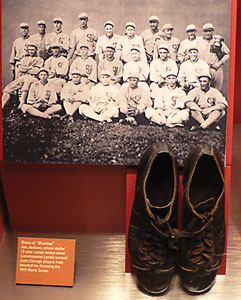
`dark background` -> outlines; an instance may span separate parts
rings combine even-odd
[[[2,2],[2,62],[3,74],[2,79],[3,87],[11,80],[11,76],[9,64],[9,59],[13,42],[19,35],[19,24],[22,22],[28,22],[30,26],[30,35],[37,32],[36,24],[38,20],[43,19],[46,21],[48,34],[54,30],[52,21],[54,17],[58,16],[62,18],[64,22],[63,31],[69,35],[74,28],[79,26],[78,16],[80,12],[86,12],[89,16],[89,26],[97,30],[100,35],[104,33],[103,23],[107,20],[112,20],[115,24],[115,33],[123,35],[126,22],[131,21],[136,22],[136,34],[140,34],[144,29],[149,28],[148,19],[151,15],[157,15],[160,20],[160,27],[165,23],[172,23],[175,29],[173,35],[182,40],[186,38],[185,29],[187,24],[194,23],[198,29],[198,35],[202,35],[202,25],[207,22],[212,22],[215,27],[215,32],[223,35],[226,43],[229,47],[230,27],[230,0],[221,0],[217,1],[209,0],[154,0],[150,1],[126,0],[115,0],[109,1],[97,0],[91,1],[85,0],[81,1],[73,0],[68,1],[62,0],[39,0],[6,0]],[[222,91],[225,96],[227,96],[227,89],[228,67],[226,64],[225,69],[225,79]]]

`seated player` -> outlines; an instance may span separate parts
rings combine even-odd
[[[33,82],[37,81],[37,78],[36,78],[41,67],[43,67],[44,61],[43,59],[37,56],[37,47],[34,43],[30,43],[27,48],[28,54],[29,55],[25,56],[20,60],[18,68],[19,74],[21,76],[10,83],[4,88],[2,98],[2,107],[4,107],[10,98],[10,95],[14,92],[20,89],[21,89],[21,94],[19,108],[20,108],[23,103],[25,103],[28,93],[30,86]]]
[[[181,64],[178,76],[178,80],[181,86],[186,93],[187,93],[191,90],[196,87],[199,87],[199,83],[198,76],[203,73],[209,73],[209,67],[207,63],[199,58],[199,51],[197,47],[198,46],[191,46],[188,51],[188,60],[186,61]]]
[[[60,47],[59,44],[53,43],[51,47],[52,56],[45,61],[45,67],[48,71],[49,72],[48,81],[54,85],[56,90],[57,94],[60,94],[61,90],[66,82],[67,77],[69,68],[69,62],[67,58],[61,55]]]
[[[100,75],[103,70],[108,70],[111,74],[111,83],[117,85],[119,88],[120,86],[122,81],[123,71],[123,65],[119,58],[118,59],[115,55],[115,47],[111,45],[107,45],[105,51],[105,57],[99,62],[98,67],[98,78],[100,81]]]
[[[89,55],[89,46],[86,44],[82,44],[80,47],[78,56],[73,62],[71,65],[70,70],[70,74],[71,74],[73,70],[79,70],[81,74],[86,76],[85,81],[85,82],[90,89],[93,86],[97,83],[97,64],[95,60],[91,57]]]
[[[150,90],[148,85],[147,82],[149,74],[149,66],[146,60],[141,60],[140,48],[137,46],[132,46],[131,49],[131,60],[124,65],[123,79],[125,83],[132,72],[139,73],[139,80],[138,85],[145,89],[149,94]]]
[[[45,67],[39,70],[39,80],[33,83],[30,88],[27,100],[27,103],[22,105],[21,109],[23,113],[27,113],[34,116],[46,119],[50,119],[56,112],[62,109],[60,104],[57,104],[57,97],[55,89],[52,84],[48,82],[48,71]]]
[[[154,98],[156,97],[156,94],[158,94],[160,89],[165,83],[166,74],[172,71],[174,74],[177,73],[178,68],[176,62],[170,58],[169,57],[169,49],[166,44],[159,44],[158,52],[159,56],[159,58],[152,61],[150,65],[150,79],[151,83],[150,87],[151,91],[151,97]]]
[[[117,118],[119,115],[119,110],[116,97],[119,90],[117,87],[111,84],[111,73],[107,70],[102,70],[100,77],[100,82],[95,86],[91,88],[90,95],[90,105],[85,107],[80,113],[82,113],[89,118],[93,119],[97,121],[104,121],[111,122],[113,118]]]
[[[189,119],[189,110],[185,108],[186,95],[184,91],[179,87],[177,87],[177,73],[171,72],[166,75],[166,85],[162,88],[160,90],[154,102],[154,107],[148,107],[145,112],[145,117],[156,123],[161,125],[165,125],[169,127],[179,126],[183,126],[183,123]]]
[[[200,87],[194,89],[188,93],[186,101],[186,105],[190,110],[191,115],[193,119],[197,121],[200,126],[199,128],[205,129],[214,124],[220,126],[217,124],[220,120],[226,113],[225,111],[227,106],[227,101],[217,89],[210,87],[211,77],[209,73],[204,73],[199,76]],[[194,126],[190,129],[195,129],[196,127]]]
[[[89,88],[87,86],[82,80],[82,74],[77,70],[73,70],[71,75],[72,79],[72,80],[66,83],[63,88],[61,92],[61,99],[63,102],[63,106],[65,110],[66,114],[62,119],[68,118],[66,119],[70,122],[73,122],[74,120],[73,116],[75,112],[79,109],[79,111],[81,111],[83,107],[84,107],[89,104],[90,96]]]
[[[123,85],[120,89],[118,95],[118,101],[121,113],[124,114],[125,118],[119,121],[126,121],[131,124],[136,125],[139,123],[145,122],[146,118],[145,119],[144,113],[147,107],[150,107],[152,103],[150,97],[149,93],[144,89],[138,85],[139,77],[139,73],[131,73],[127,79],[128,85]]]

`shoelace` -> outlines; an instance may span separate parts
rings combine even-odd
[[[181,231],[176,228],[172,228],[169,222],[164,223],[158,218],[150,222],[150,225],[145,233],[143,245],[140,252],[140,261],[150,264],[161,264],[165,259],[167,252],[167,247],[163,247],[166,245],[165,238],[168,243],[169,249],[173,249],[177,250],[180,248],[181,240],[187,238],[194,238],[194,243],[189,255],[191,263],[205,263],[203,262],[208,261],[212,258],[213,248],[213,241],[212,234],[208,226],[212,221],[213,217],[208,214],[204,214],[202,217],[201,224],[202,225],[198,230],[192,231],[196,226],[197,222],[201,221],[196,218],[185,228]]]

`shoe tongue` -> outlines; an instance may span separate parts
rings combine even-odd
[[[216,199],[212,197],[213,198],[210,198],[200,203],[196,206],[195,207],[196,212],[199,214],[203,214],[207,212],[210,212],[212,210],[216,203]]]

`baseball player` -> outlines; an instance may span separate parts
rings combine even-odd
[[[105,55],[104,59],[99,62],[98,67],[98,78],[100,81],[100,75],[103,70],[108,70],[111,74],[111,83],[120,87],[121,83],[122,83],[123,69],[123,65],[119,58],[115,56],[115,47],[112,45],[107,45],[105,51]]]
[[[159,88],[161,88],[165,83],[165,79],[168,73],[172,71],[174,74],[177,73],[178,68],[176,62],[170,58],[169,57],[169,49],[167,45],[165,44],[159,44],[158,52],[159,54],[159,58],[152,61],[150,65],[150,79],[151,83],[150,87],[151,91],[151,98],[155,98],[157,93],[159,93]]]
[[[114,23],[111,21],[106,21],[104,24],[105,34],[100,36],[97,41],[95,53],[96,55],[95,60],[96,58],[97,63],[102,61],[105,57],[105,51],[107,46],[112,46],[114,49],[115,51],[116,47],[116,46],[120,38],[120,35],[118,35],[114,34]]]
[[[19,73],[19,77],[10,83],[4,88],[2,98],[2,107],[4,107],[7,102],[10,98],[10,96],[13,92],[19,90],[17,89],[21,89],[21,94],[19,108],[20,108],[23,103],[25,103],[28,93],[31,84],[37,80],[36,78],[38,74],[40,68],[43,67],[44,63],[43,59],[37,56],[37,46],[30,42],[27,48],[28,55],[23,57],[20,61],[19,64],[18,69]]]
[[[154,102],[154,107],[148,107],[145,112],[145,116],[152,121],[160,125],[165,125],[169,127],[179,126],[183,126],[183,123],[189,119],[189,110],[185,108],[186,95],[184,91],[179,87],[177,87],[177,72],[170,72],[166,74],[166,85],[162,88],[160,90]]]
[[[33,116],[40,117],[46,119],[51,119],[51,115],[62,109],[61,105],[57,103],[57,97],[54,86],[48,82],[48,70],[44,68],[40,68],[38,76],[39,76],[39,80],[33,83],[30,88],[27,100],[27,103],[22,105],[21,109],[24,113],[28,113]]]
[[[70,68],[70,74],[71,74],[73,70],[79,70],[81,74],[85,76],[85,80],[82,80],[88,85],[89,89],[97,83],[97,64],[95,60],[91,57],[89,55],[89,48],[87,44],[83,45],[80,45],[78,57],[74,60]]]
[[[139,78],[138,85],[143,88],[150,94],[150,90],[148,85],[147,82],[149,74],[149,66],[147,62],[142,60],[141,59],[140,48],[136,46],[132,46],[130,50],[131,50],[131,60],[124,65],[123,78],[123,79],[125,83],[128,79],[130,74],[134,72],[139,74]]]
[[[67,56],[69,49],[69,36],[62,31],[63,22],[61,18],[59,17],[55,17],[53,20],[54,28],[55,26],[55,31],[48,34],[47,33],[46,40],[46,48],[51,54],[51,49],[50,49],[52,44],[58,44],[60,47],[60,51],[63,56],[67,57]]]
[[[143,31],[140,36],[142,38],[145,51],[147,59],[147,62],[150,64],[153,59],[154,47],[154,45],[156,41],[156,39],[159,39],[162,34],[162,33],[159,28],[159,18],[156,16],[151,16],[149,19],[149,24],[150,28]]]
[[[47,37],[46,30],[46,24],[44,20],[39,20],[37,23],[37,25],[38,33],[35,34],[31,36],[30,37],[31,42],[37,45],[38,52],[38,56],[39,56],[45,60],[49,57],[49,54],[46,47],[46,35]]]
[[[209,71],[209,67],[207,63],[199,58],[198,55],[199,51],[197,47],[195,46],[190,46],[189,50],[188,51],[188,60],[184,62],[181,64],[178,76],[178,80],[181,86],[186,93],[187,93],[192,89],[196,87],[199,87],[199,83],[198,76],[203,73],[208,73]]]
[[[200,128],[205,129],[211,125],[219,122],[222,117],[226,114],[227,101],[217,89],[210,87],[211,77],[209,73],[204,73],[199,75],[200,87],[193,89],[187,96],[186,101],[186,105],[190,110],[191,115],[193,119],[194,119],[200,124]],[[195,129],[194,125],[191,129]]]
[[[214,27],[212,23],[207,23],[203,25],[203,36],[198,42],[198,46],[200,53],[200,58],[207,62],[210,68],[210,73],[212,77],[211,86],[216,88],[221,89],[223,82],[223,70],[222,66],[229,60],[229,53],[230,53],[229,49],[224,42],[223,37],[219,35],[215,35],[214,39]]]
[[[162,36],[161,36],[157,39],[154,47],[154,53],[153,55],[154,59],[158,58],[158,49],[160,44],[165,44],[168,46],[169,50],[169,55],[172,60],[177,61],[177,53],[179,48],[180,42],[179,38],[173,37],[173,34],[174,28],[171,24],[167,23],[162,26]]]
[[[187,38],[180,43],[180,47],[179,47],[177,55],[177,59],[179,63],[183,63],[184,61],[188,60],[188,52],[189,48],[193,46],[197,46],[197,41],[201,39],[201,37],[197,37],[196,32],[197,34],[197,29],[195,25],[194,24],[190,24],[186,26],[186,30]]]
[[[135,23],[131,22],[127,22],[125,26],[126,31],[126,35],[121,37],[118,44],[117,45],[117,54],[123,62],[124,63],[126,63],[131,60],[131,55],[130,50],[133,46],[137,46],[140,50],[141,58],[144,61],[146,61],[145,49],[144,48],[142,38],[139,36],[135,35],[135,31],[136,27]]]
[[[117,87],[111,84],[111,73],[107,70],[103,70],[100,75],[100,81],[98,84],[91,88],[90,93],[90,105],[79,111],[89,118],[93,119],[97,121],[104,121],[111,122],[113,117],[117,118],[119,114],[119,110],[117,102],[117,94],[119,90]]]
[[[151,106],[152,104],[150,97],[147,91],[138,85],[139,77],[139,73],[131,73],[127,79],[128,85],[122,85],[117,96],[118,101],[121,113],[125,115],[125,118],[119,121],[125,121],[131,124],[136,125],[146,119],[144,115],[146,108]]]
[[[60,44],[52,43],[51,48],[52,56],[45,61],[45,67],[48,71],[49,75],[48,77],[48,81],[54,85],[56,90],[56,94],[60,94],[61,90],[66,82],[67,77],[69,68],[69,62],[67,58],[61,55],[61,49],[59,45]]]
[[[21,58],[25,56],[27,53],[27,47],[29,40],[29,27],[28,23],[20,23],[20,27],[21,37],[17,38],[13,43],[10,59],[11,70],[13,75],[13,80],[19,76],[17,73],[18,64]]]
[[[82,112],[82,109],[89,105],[90,95],[89,89],[86,85],[86,84],[82,82],[82,74],[77,70],[73,70],[71,75],[72,79],[72,80],[66,83],[63,88],[61,92],[61,99],[63,102],[63,106],[65,110],[66,114],[62,119],[67,118],[68,122],[73,122],[74,120],[73,116],[75,112],[79,109],[80,112]]]
[[[94,56],[96,45],[98,38],[98,33],[93,29],[88,27],[88,21],[89,19],[87,14],[85,13],[80,13],[79,15],[80,27],[72,31],[70,37],[70,48],[68,56],[68,59],[72,59],[74,54],[77,55],[79,54],[80,46],[84,44],[88,46],[90,56]]]

